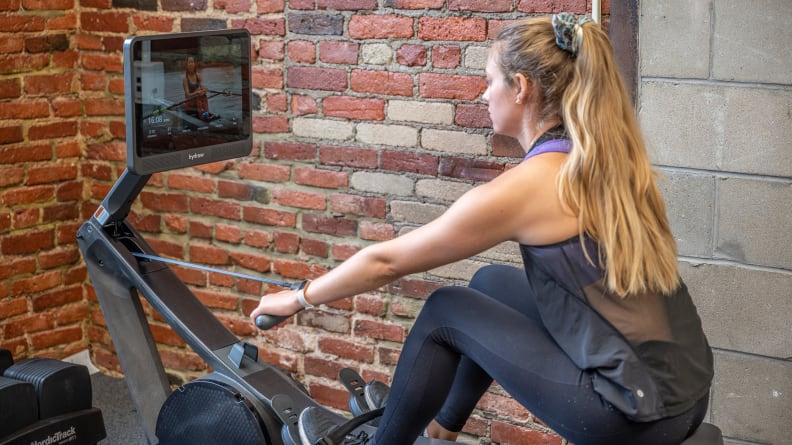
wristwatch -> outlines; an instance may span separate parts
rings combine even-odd
[[[298,289],[297,298],[298,302],[301,304],[304,309],[312,309],[316,307],[306,300],[305,293],[310,283],[310,280],[304,280]]]

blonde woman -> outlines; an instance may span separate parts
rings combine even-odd
[[[334,438],[331,443],[410,444],[426,429],[431,437],[454,440],[478,401],[494,379],[523,406],[566,439],[578,445],[676,445],[692,433],[704,418],[712,375],[712,355],[691,298],[678,275],[675,243],[628,95],[619,76],[607,36],[597,25],[566,14],[525,20],[506,27],[492,44],[486,69],[488,87],[485,95],[495,132],[516,138],[527,153],[523,162],[493,180],[466,193],[435,221],[396,239],[367,247],[332,271],[312,282],[303,292],[285,291],[263,297],[252,318],[261,314],[288,315],[303,309],[377,288],[400,277],[463,259],[506,241],[519,242],[525,267],[488,266],[478,272],[468,287],[445,287],[431,294],[405,341],[383,415],[374,437]],[[320,409],[309,408],[300,415],[299,430],[304,445],[332,436],[333,428]]]

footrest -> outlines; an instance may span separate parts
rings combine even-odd
[[[281,437],[284,445],[299,445],[301,442],[298,429],[299,414],[293,407],[294,405],[292,400],[289,396],[282,394],[276,394],[271,400],[271,406],[277,417],[282,422]]]
[[[351,413],[355,416],[358,416],[371,410],[371,409],[365,399],[365,383],[362,377],[355,371],[349,368],[343,368],[339,373],[339,380],[350,393],[349,405]]]

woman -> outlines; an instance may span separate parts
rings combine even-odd
[[[185,73],[183,80],[183,87],[186,101],[184,103],[185,112],[204,120],[210,120],[212,117],[208,110],[208,104],[207,91],[202,82],[202,77],[197,71],[197,65],[194,57],[188,57],[186,62]]]
[[[516,138],[527,153],[524,162],[465,194],[435,221],[396,239],[367,247],[299,293],[286,291],[263,297],[250,318],[263,314],[289,315],[301,309],[374,289],[403,276],[463,259],[510,239],[519,242],[525,269],[489,265],[476,274],[469,287],[443,287],[430,296],[412,328],[399,359],[385,411],[374,437],[344,442],[401,445],[413,443],[426,427],[430,437],[454,440],[479,399],[494,380],[539,419],[575,445],[608,444],[676,445],[693,432],[705,416],[712,373],[712,356],[695,309],[677,271],[676,247],[630,100],[617,71],[607,35],[595,24],[562,13],[551,18],[534,18],[506,27],[492,44],[486,68],[487,86],[485,96],[495,132]],[[320,410],[310,408],[301,414],[299,426],[303,445],[313,444],[331,428]]]

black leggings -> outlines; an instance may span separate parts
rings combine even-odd
[[[690,410],[678,416],[645,423],[632,422],[593,391],[590,373],[578,368],[557,345],[542,325],[523,270],[512,267],[495,265],[485,267],[476,273],[469,287],[445,287],[434,292],[426,302],[406,341],[397,366],[384,416],[375,436],[377,445],[403,445],[413,443],[433,418],[449,431],[460,431],[481,397],[495,379],[517,401],[561,436],[577,445],[608,444],[677,445],[694,431],[705,415],[709,398],[705,397]]]

